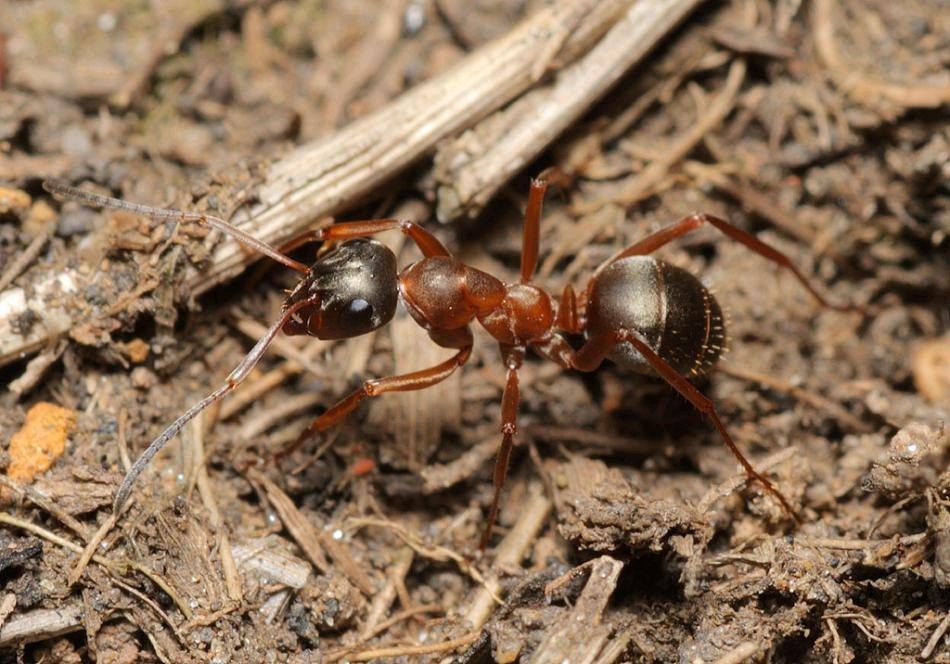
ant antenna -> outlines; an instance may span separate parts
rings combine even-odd
[[[81,189],[57,180],[45,180],[42,185],[47,192],[91,206],[109,208],[139,214],[157,219],[168,219],[207,225],[229,235],[243,245],[303,274],[309,274],[309,267],[285,255],[271,246],[218,217],[202,213],[160,208],[126,201]]]
[[[113,513],[118,514],[128,499],[135,482],[154,456],[189,422],[205,409],[222,398],[237,387],[258,363],[266,350],[282,327],[302,308],[313,303],[308,300],[301,300],[286,308],[278,320],[272,324],[240,363],[228,376],[223,385],[190,408],[163,431],[148,447],[135,462],[124,478],[117,492],[113,505]]]
[[[155,439],[135,462],[124,478],[117,492],[113,505],[113,513],[118,514],[127,502],[134,484],[153,457],[189,422],[209,406],[218,401],[238,386],[258,363],[278,332],[304,307],[313,305],[312,299],[304,299],[285,307],[279,319],[272,324],[240,363],[228,376],[224,384],[192,407],[171,424]],[[204,224],[231,236],[241,244],[305,275],[310,275],[310,268],[220,218],[203,213],[166,209],[134,203],[84,190],[56,180],[45,180],[42,186],[49,193],[92,206],[114,209],[156,218]]]

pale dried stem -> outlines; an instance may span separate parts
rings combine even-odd
[[[632,67],[641,61],[660,40],[703,1],[701,0],[649,0],[634,3],[627,12],[587,54],[558,73],[551,84],[532,90],[513,105],[441,149],[436,161],[446,166],[436,172],[442,185],[439,192],[439,219],[446,220],[463,215],[474,216],[510,177],[519,171],[574,123]],[[479,133],[483,125],[487,131]]]
[[[521,562],[527,550],[535,541],[548,516],[552,506],[551,501],[542,493],[540,485],[532,484],[529,489],[529,493],[518,519],[508,534],[497,548],[495,554],[494,568],[501,570],[517,567]],[[487,580],[486,584],[475,591],[475,595],[464,617],[476,630],[483,626],[490,616],[495,607],[502,586],[497,575],[493,574]]]

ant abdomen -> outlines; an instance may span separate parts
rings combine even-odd
[[[726,336],[722,310],[713,295],[688,271],[649,256],[629,256],[610,263],[598,273],[590,287],[586,309],[588,338],[625,329],[634,332],[679,374],[690,376],[705,374],[714,366],[723,351]],[[616,363],[644,374],[654,374],[650,364],[632,344],[623,342],[616,345],[607,356]]]

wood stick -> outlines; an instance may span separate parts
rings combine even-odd
[[[684,18],[704,0],[648,0],[634,3],[625,14],[587,54],[558,73],[551,84],[535,88],[512,105],[458,138],[439,148],[436,158],[436,178],[440,182],[437,216],[443,222],[461,216],[474,217],[506,181],[520,170],[574,123],[629,70],[638,63]]]

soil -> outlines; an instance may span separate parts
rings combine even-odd
[[[253,185],[252,175],[294,147],[363,116],[507,30],[541,3],[301,0],[132,3],[23,0],[0,6],[0,274],[27,293],[42,275],[69,265],[95,277],[74,300],[85,317],[38,352],[0,367],[0,437],[6,449],[34,405],[49,402],[71,411],[55,425],[68,435],[65,453],[27,487],[4,479],[0,563],[0,660],[79,662],[563,661],[634,662],[950,662],[950,438],[944,427],[950,410],[950,16],[941,2],[729,2],[699,11],[471,222],[436,223],[432,163],[422,163],[345,216],[356,220],[423,210],[420,220],[466,261],[509,280],[517,280],[522,215],[530,176],[556,165],[568,178],[546,198],[539,283],[552,293],[583,287],[592,271],[615,251],[697,210],[726,218],[788,256],[827,301],[853,309],[822,307],[790,273],[710,228],[690,234],[655,254],[701,277],[728,312],[728,351],[715,374],[697,380],[741,450],[795,507],[797,522],[760,483],[748,481],[714,427],[662,381],[611,365],[583,375],[530,356],[521,372],[519,434],[494,536],[480,555],[505,378],[496,344],[479,329],[469,365],[440,388],[366,403],[330,434],[274,460],[318,414],[365,378],[427,366],[447,356],[405,317],[372,335],[335,343],[282,337],[245,383],[153,462],[135,489],[133,504],[82,567],[80,553],[110,517],[112,496],[126,466],[171,420],[224,381],[276,314],[295,277],[282,268],[248,273],[200,298],[182,290],[182,272],[207,260],[213,237],[189,227],[54,201],[40,186],[47,177],[90,183],[128,200],[188,208],[222,183]],[[665,163],[666,155],[701,119],[737,71],[743,78],[726,114],[681,160]],[[647,189],[639,173],[666,164]],[[46,630],[39,617],[63,619],[63,629]],[[36,313],[16,322],[25,331],[41,318]]]

